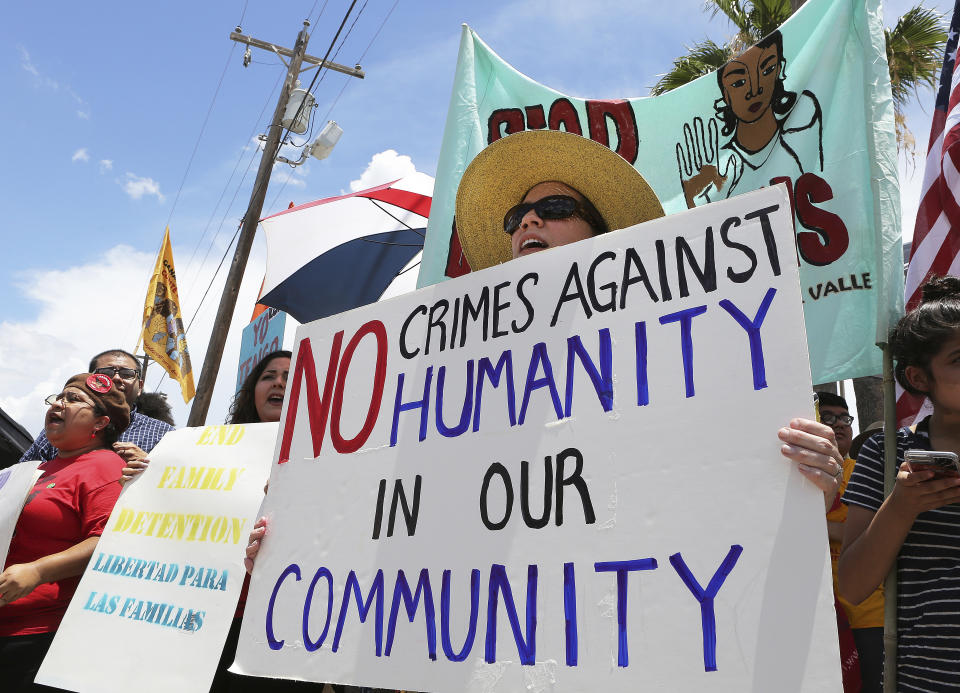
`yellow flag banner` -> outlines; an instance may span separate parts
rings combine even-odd
[[[171,378],[179,382],[184,402],[188,402],[194,397],[195,389],[181,312],[169,232],[167,227],[145,300],[142,337],[145,353],[164,368]]]

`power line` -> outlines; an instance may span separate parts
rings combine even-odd
[[[187,165],[186,169],[182,178],[168,217],[167,226],[169,227],[171,221],[184,185],[190,170],[204,133],[228,68],[233,56],[237,44],[233,43],[227,60],[222,71],[216,88],[205,116]]]
[[[166,226],[168,230],[178,203],[183,188],[190,171],[204,133],[212,112],[229,65],[235,51],[236,45],[234,42],[229,52],[228,57],[220,76],[209,105],[192,151],[173,202],[167,219]],[[138,333],[143,331],[143,317],[138,320],[140,326]],[[162,241],[157,250],[158,255],[162,246]]]
[[[204,241],[218,209],[245,153],[242,148],[231,173],[205,226],[201,237],[196,244],[184,271],[189,271],[197,252]],[[282,82],[283,75],[281,74],[264,103],[260,113],[255,121],[250,133],[243,142],[248,143],[253,140],[254,136],[259,128],[265,112],[271,101],[275,92]],[[248,164],[244,176],[238,184],[238,189],[252,164],[253,158],[259,148],[257,147],[251,156],[251,160]],[[219,228],[210,244],[212,248],[223,222]],[[209,254],[209,248],[203,259]],[[234,199],[237,197],[235,192]]]
[[[399,3],[400,0],[396,0],[387,14],[368,45],[360,57],[357,62],[362,64],[363,59],[377,38],[386,23]]]
[[[326,63],[356,4],[357,0],[352,0],[350,7],[347,10],[322,60],[321,65],[317,70],[306,92],[312,91],[324,64]],[[185,333],[189,331],[206,298],[218,272],[243,225],[242,220],[222,259],[199,303],[193,317],[185,330]],[[304,100],[300,105],[297,112],[291,122],[291,126],[301,115],[307,100]],[[291,132],[288,126],[281,134],[280,140],[281,144],[286,140],[286,136]],[[258,192],[255,187],[254,193]],[[285,187],[285,182],[281,189]],[[322,15],[323,9],[320,10]]]
[[[306,91],[312,93],[319,76],[333,49],[357,1],[358,0],[352,0],[350,7],[347,10],[331,42]],[[301,103],[296,113],[291,121],[291,126],[299,119],[308,100],[304,99]],[[288,178],[282,184],[274,198],[273,202],[269,208],[273,208],[280,195],[285,188]],[[282,144],[290,132],[289,126],[282,134],[280,140]]]
[[[361,65],[363,60],[382,30],[388,20],[399,3],[399,0],[395,1],[360,57],[356,62]],[[352,80],[346,80],[339,92],[331,104],[327,112],[320,122],[327,121],[341,97]],[[275,208],[277,201],[285,187],[287,182],[285,179],[274,198],[270,208]],[[351,26],[351,31],[356,22]],[[367,6],[365,2],[363,7]],[[363,8],[360,9],[362,14]],[[358,14],[357,19],[361,16]]]
[[[222,267],[224,262],[238,235],[242,226],[241,222],[225,251],[194,313],[184,331],[184,336],[186,337],[202,306],[203,302],[208,294],[214,282],[217,275]],[[155,388],[156,392],[168,373],[164,370],[162,375]]]
[[[399,3],[400,0],[395,0],[393,5],[386,15],[369,43],[357,61],[358,64],[362,64],[365,57],[376,40],[388,20]],[[322,120],[324,121],[328,120],[334,108],[342,96],[352,79],[345,82]]]
[[[317,2],[320,0],[314,0],[314,3],[308,16],[308,20],[311,20],[311,23],[318,23],[324,12],[327,6],[329,0],[325,0],[324,3],[316,20],[314,22],[312,19],[313,12],[316,8]]]
[[[237,45],[233,43],[222,71],[199,133],[170,210],[166,225],[168,229],[175,211],[184,185],[187,178],[207,125],[228,68],[233,57]],[[248,5],[249,0],[245,0],[238,25],[242,25]],[[139,332],[143,331],[142,317]],[[158,246],[158,255],[160,250]]]

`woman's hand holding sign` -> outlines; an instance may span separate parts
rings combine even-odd
[[[244,565],[248,574],[252,574],[255,560],[259,552],[261,541],[266,533],[267,517],[260,517],[256,522],[252,530],[249,535],[248,544],[245,551]]]
[[[798,470],[824,492],[826,508],[831,506],[837,491],[843,467],[843,458],[839,452],[833,430],[824,424],[808,419],[798,418],[790,421],[789,426],[778,430],[778,436],[783,443],[781,453],[786,457],[797,463]]]

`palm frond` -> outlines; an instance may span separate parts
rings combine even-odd
[[[793,11],[789,0],[755,0],[751,4],[749,15],[752,28],[751,37],[754,43],[776,30],[791,16]]]
[[[705,0],[704,10],[714,16],[724,15],[735,29],[735,33],[725,45],[719,45],[707,39],[689,48],[687,55],[674,60],[671,70],[662,76],[650,91],[654,95],[660,95],[721,67],[734,56],[739,54],[776,29],[792,15],[791,0]],[[902,15],[893,30],[885,30],[886,49],[890,72],[895,114],[898,119],[898,142],[902,143],[910,137],[903,116],[903,109],[920,86],[936,87],[946,39],[944,16],[936,11],[917,5]]]
[[[651,90],[652,95],[660,95],[692,81],[721,67],[734,55],[728,46],[719,45],[708,39],[688,48],[688,54],[674,60],[672,69],[661,77]]]
[[[710,13],[711,17],[715,17],[722,14],[740,31],[749,32],[750,28],[750,20],[748,8],[741,4],[740,0],[706,0],[704,4],[704,11]]]
[[[885,30],[886,49],[890,72],[894,103],[898,112],[902,110],[912,95],[922,85],[935,88],[943,58],[944,45],[947,37],[943,22],[943,15],[921,6],[916,6],[904,14],[892,30]]]

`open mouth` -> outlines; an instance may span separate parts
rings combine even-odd
[[[62,423],[64,420],[63,416],[59,413],[51,411],[46,414],[45,421],[47,425],[59,423]]]
[[[271,405],[278,406],[282,406],[283,400],[283,395],[272,395],[267,398],[267,403]]]
[[[539,239],[531,237],[525,240],[520,247],[520,252],[531,250],[540,250],[548,248],[547,244]]]
[[[762,105],[762,104],[758,102],[753,104],[748,108],[751,113],[755,113],[761,109]]]

